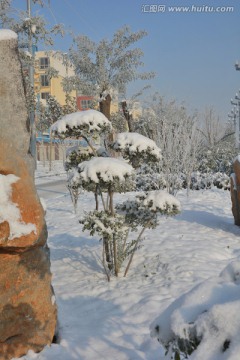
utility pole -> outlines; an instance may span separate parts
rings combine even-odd
[[[229,118],[231,122],[233,122],[234,127],[235,139],[235,146],[237,150],[239,148],[238,137],[237,121],[238,113],[238,109],[235,105],[234,107],[228,115],[228,119]],[[231,101],[232,103],[232,100]]]
[[[32,35],[34,31],[34,29],[31,20],[31,0],[27,0],[28,25],[28,50],[31,56],[31,58],[29,66],[29,78],[33,93],[34,93],[34,59],[33,42]],[[35,117],[34,104],[31,104],[30,113],[29,115],[30,119],[30,151],[35,161],[35,169],[36,167],[36,136],[35,121]]]
[[[236,134],[236,147],[239,151],[240,149],[240,89],[239,91],[235,96],[235,102],[232,98],[231,100],[231,104],[235,106],[237,110],[237,114],[236,112],[235,116],[238,115],[238,120],[236,122],[236,126],[235,130]]]

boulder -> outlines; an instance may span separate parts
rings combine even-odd
[[[0,30],[0,159],[0,265],[1,269],[0,276],[0,360],[7,360],[23,356],[30,350],[37,352],[41,351],[44,346],[51,344],[56,331],[57,311],[53,289],[51,285],[50,256],[47,244],[47,229],[44,216],[44,211],[37,194],[33,178],[34,160],[29,152],[30,133],[23,82],[22,73],[17,47],[17,35],[9,30]]]

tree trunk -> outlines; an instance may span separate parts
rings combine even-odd
[[[111,101],[112,100],[110,94],[109,94],[105,97],[101,96],[103,95],[101,93],[100,96],[101,101],[99,103],[100,112],[102,113],[110,120]]]
[[[127,122],[128,126],[128,128],[129,132],[133,132],[133,122],[132,113],[131,115],[128,109],[126,101],[122,101],[122,103],[121,103],[124,116]]]

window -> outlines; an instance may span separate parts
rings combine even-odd
[[[44,87],[50,86],[50,81],[47,75],[41,75],[41,86]]]
[[[87,109],[89,109],[91,105],[91,100],[81,100],[81,108],[82,110]]]
[[[42,92],[41,95],[41,99],[43,100],[47,100],[50,94],[47,92]]]
[[[49,58],[47,57],[42,57],[44,58],[40,58],[39,61],[40,65],[40,69],[45,69],[49,68]]]

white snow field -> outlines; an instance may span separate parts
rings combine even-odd
[[[86,232],[82,233],[82,226],[78,221],[83,212],[94,208],[94,196],[90,193],[84,193],[80,195],[78,206],[78,215],[74,214],[71,200],[65,185],[58,185],[57,191],[51,190],[50,180],[64,179],[64,175],[58,177],[55,170],[45,176],[43,167],[39,164],[36,176],[36,182],[46,189],[42,193],[47,207],[46,216],[49,235],[48,242],[51,252],[52,281],[58,307],[59,329],[59,343],[48,346],[39,354],[29,353],[20,359],[57,360],[154,360],[165,359],[164,350],[156,340],[150,336],[150,326],[172,302],[195,286],[210,278],[216,279],[225,267],[240,256],[240,228],[234,225],[229,191],[216,189],[190,192],[189,198],[183,190],[176,195],[180,202],[182,211],[178,216],[168,218],[162,217],[160,224],[155,230],[147,230],[141,247],[135,255],[132,265],[126,278],[120,274],[119,278],[112,277],[108,283],[101,264],[101,243],[97,237],[92,237]],[[203,360],[220,360],[217,341],[212,343],[211,357],[206,351]],[[226,351],[221,359],[239,360],[239,352],[231,355]],[[116,196],[116,199],[126,199],[128,194]],[[234,338],[240,343],[239,331]],[[231,300],[226,293],[225,300]],[[218,281],[212,280],[214,287]],[[194,352],[190,358],[194,359]]]

